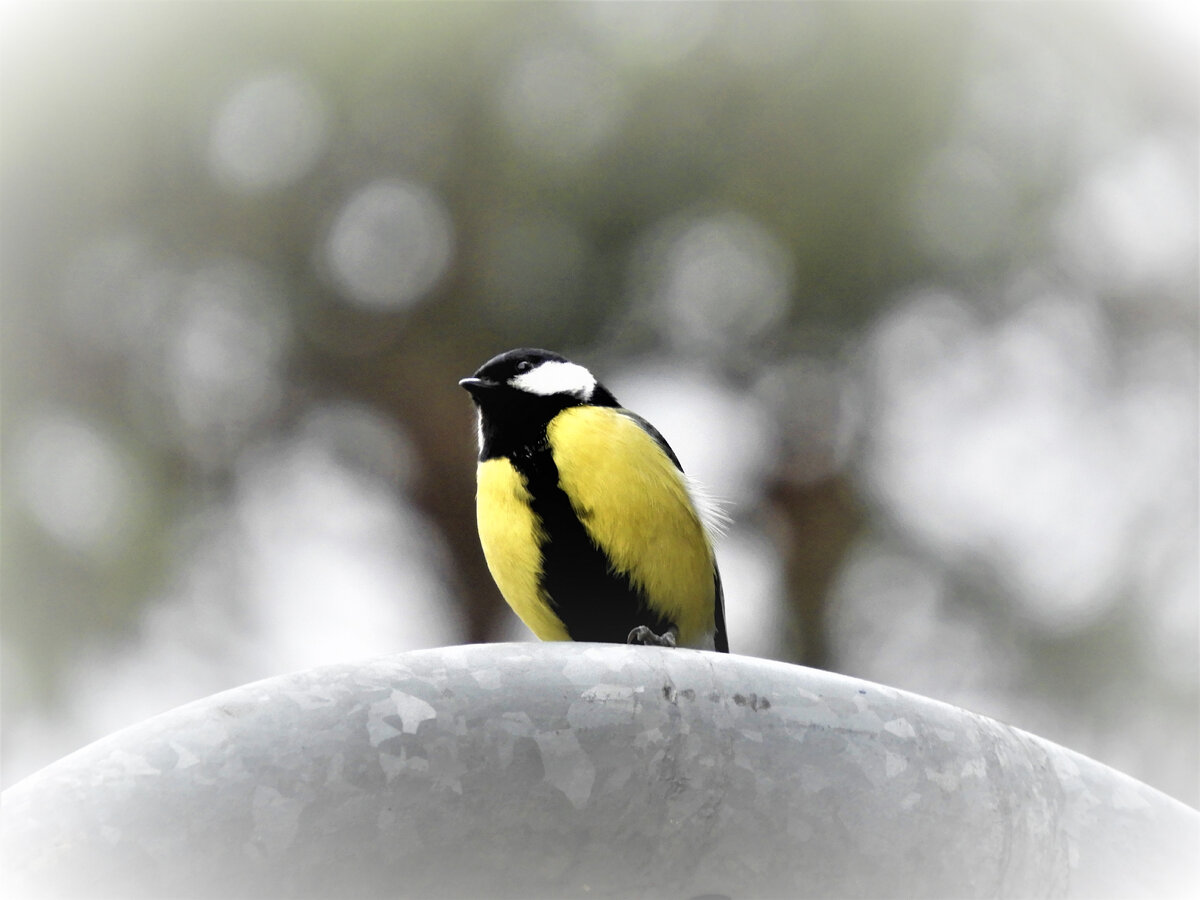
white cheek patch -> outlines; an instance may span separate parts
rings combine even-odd
[[[555,361],[547,361],[529,371],[514,377],[508,382],[510,386],[526,392],[542,396],[548,396],[558,394],[571,394],[585,401],[590,400],[596,385],[596,378],[585,368],[575,363]]]

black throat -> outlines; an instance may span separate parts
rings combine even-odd
[[[547,427],[552,419],[565,409],[585,405],[616,407],[620,406],[611,393],[598,384],[591,398],[587,403],[570,394],[535,395],[505,387],[499,389],[479,402],[481,437],[479,461],[503,457],[514,459],[526,456],[547,445]]]

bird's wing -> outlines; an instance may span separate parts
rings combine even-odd
[[[635,422],[638,426],[650,436],[669,458],[680,472],[684,471],[676,455],[662,434],[647,420],[629,410],[619,407],[616,412]]]
[[[632,420],[651,437],[670,459],[683,476],[690,497],[711,540],[725,533],[730,521],[720,501],[709,494],[701,484],[685,472],[675,453],[661,433],[649,422],[637,414],[620,407],[618,412]],[[713,638],[715,651],[729,653],[729,648],[725,622],[723,585],[718,567],[714,558],[713,565],[714,593],[715,607],[714,611],[715,627]]]
[[[696,479],[686,473],[676,455],[662,434],[649,422],[635,413],[623,408],[614,410],[634,422],[653,439],[683,476],[684,483],[693,506],[698,514],[711,542],[727,532],[731,519],[726,512],[724,503],[713,495]]]
[[[714,560],[713,572],[715,595],[715,606],[714,610],[715,628],[713,638],[715,651],[729,653],[729,648],[725,622],[723,587],[719,570]]]

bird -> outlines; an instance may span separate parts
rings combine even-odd
[[[721,510],[685,472],[670,445],[648,421],[622,406],[588,369],[546,349],[517,348],[495,356],[458,383],[470,393],[476,407],[478,448],[476,512],[480,541],[489,569],[502,595],[525,625],[540,639],[674,646],[729,652],[724,616],[724,595],[712,542],[726,521]]]

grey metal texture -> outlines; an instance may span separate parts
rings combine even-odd
[[[267,679],[181,707],[98,741],[12,787],[2,797],[2,858],[9,897],[211,898],[336,897],[1130,897],[1196,896],[1200,813],[1092,760],[987,718],[891,688],[782,663],[696,651],[586,644],[497,644],[421,651]]]

